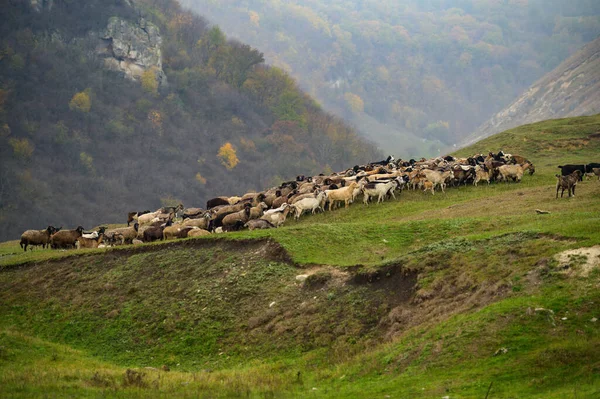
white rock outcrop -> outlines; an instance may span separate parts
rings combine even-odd
[[[159,86],[167,85],[166,76],[162,68],[162,55],[161,51],[162,39],[158,27],[142,18],[135,22],[130,21],[117,17],[111,17],[106,29],[100,36],[102,42],[97,51],[100,56],[104,57],[105,66],[110,69],[122,72],[127,79],[139,81],[145,71],[152,69],[155,73]]]

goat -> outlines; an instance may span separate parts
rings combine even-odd
[[[423,183],[423,190],[425,194],[427,191],[431,191],[432,195],[434,195],[434,190],[435,186],[432,182],[428,180],[424,180]]]
[[[383,202],[384,197],[390,192],[395,200],[395,196],[393,190],[398,187],[398,182],[395,180],[384,183],[368,183],[364,186],[362,190],[363,194],[363,203],[367,206],[371,197],[378,196],[378,203]]]
[[[156,226],[154,226],[144,230],[143,235],[143,242],[152,242],[157,240],[161,240],[164,238],[163,233],[165,228],[172,225],[172,221],[170,220],[163,224]]]
[[[336,201],[344,201],[346,209],[349,205],[350,201],[352,201],[353,197],[354,190],[359,184],[355,181],[345,187],[334,190],[326,190],[325,193],[326,197],[329,202],[329,210],[332,210]]]
[[[95,239],[99,237],[99,235],[104,233],[106,231],[106,227],[102,226],[96,231],[94,231],[90,233],[85,233],[85,231],[82,235],[83,238],[91,239]]]
[[[568,190],[568,196],[571,197],[571,193],[574,198],[575,194],[575,188],[577,184],[581,177],[581,171],[577,169],[571,174],[567,176],[563,176],[556,174],[557,179],[556,192],[556,198],[558,198],[558,193],[559,189],[562,189],[561,194],[561,198],[562,198],[565,190]]]
[[[320,192],[316,198],[305,198],[291,205],[295,212],[295,218],[299,219],[303,212],[309,210],[310,210],[313,215],[318,208],[323,212],[322,203],[325,198],[325,192]]]
[[[498,168],[500,179],[508,182],[509,177],[514,181],[519,182],[521,181],[525,170],[530,169],[530,164],[526,163],[525,165],[503,165]]]
[[[102,243],[104,236],[104,232],[100,232],[97,237],[93,238],[87,238],[83,236],[77,238],[77,242],[76,242],[78,249],[87,248],[98,248],[101,243]]]
[[[190,230],[194,229],[194,227],[187,226],[183,226],[180,224],[168,226],[163,229],[163,240],[168,240],[174,238],[186,238]]]
[[[53,226],[49,226],[43,230],[28,230],[24,232],[21,236],[20,245],[22,249],[26,252],[28,245],[33,247],[41,244],[44,249],[50,242],[51,236],[57,231]]]
[[[583,179],[583,176],[586,172],[586,165],[578,164],[568,164],[566,165],[560,165],[557,167],[561,169],[561,174],[562,176],[566,176],[571,175],[574,171],[579,170],[581,174],[580,175],[580,181],[584,180]]]
[[[287,203],[276,209],[266,211],[261,218],[270,222],[276,227],[280,227],[285,221],[287,216],[291,209]]]
[[[146,224],[151,223],[160,213],[161,215],[161,211],[160,209],[156,211],[144,214],[145,215],[138,216],[137,220],[139,220],[137,222],[140,226]]]
[[[434,188],[438,185],[445,194],[446,180],[451,177],[452,171],[448,171],[442,172],[425,169],[421,171],[422,176],[423,174],[427,180],[434,184]]]
[[[483,166],[479,165],[478,165],[476,166],[475,167],[475,178],[473,184],[475,186],[477,186],[478,182],[482,180],[487,182],[489,186],[490,183],[490,178],[491,178],[489,169],[484,165]]]

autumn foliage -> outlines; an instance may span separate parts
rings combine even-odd
[[[218,153],[218,157],[223,165],[229,170],[232,170],[239,162],[236,152],[231,143],[228,142],[221,146]]]

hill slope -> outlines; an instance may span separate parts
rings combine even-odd
[[[579,397],[592,398],[600,392],[600,330],[597,311],[600,276],[597,259],[578,254],[561,263],[554,257],[562,251],[600,245],[599,218],[600,186],[597,181],[582,181],[575,198],[554,200],[556,163],[589,161],[600,152],[600,115],[531,124],[497,135],[462,151],[466,155],[498,148],[528,156],[536,165],[536,175],[524,177],[523,183],[449,189],[444,196],[405,191],[398,200],[367,207],[356,204],[345,210],[307,217],[276,230],[233,233],[225,238],[199,239],[73,254],[41,251],[24,256],[14,242],[0,245],[0,283],[5,288],[0,294],[0,391],[14,397],[39,397],[53,392],[79,396],[136,397],[182,396],[223,397],[243,395],[253,397],[371,397],[393,395],[404,397],[484,397],[492,382],[490,397],[549,398]],[[534,213],[539,208],[552,212],[544,216]],[[159,370],[163,364],[171,367],[171,374]],[[54,260],[34,261],[49,254]],[[133,374],[128,367],[146,375]]]
[[[279,69],[266,66],[259,50],[230,39],[216,26],[210,26],[205,19],[182,9],[176,1],[168,0],[57,2],[5,1],[0,9],[0,194],[0,239],[14,238],[27,229],[51,225],[75,227],[85,221],[87,229],[101,222],[123,222],[126,213],[181,202],[188,206],[202,206],[209,197],[264,187],[300,173],[313,174],[328,167],[339,168],[349,163],[380,156],[375,147],[357,136],[353,129],[331,115],[324,113],[316,102],[300,90],[292,78]]]
[[[566,2],[550,2],[543,0],[515,1],[463,0],[334,0],[290,1],[262,0],[181,0],[186,4],[217,22],[233,35],[262,49],[268,61],[287,70],[328,109],[359,127],[364,135],[395,155],[405,158],[438,155],[439,149],[459,142],[495,113],[505,107],[534,82],[584,45],[600,35],[600,8],[597,2],[578,0]]]
[[[536,82],[510,105],[481,126],[465,141],[463,145],[468,145],[494,134],[520,125],[537,122],[548,119],[587,115],[592,115],[600,112],[600,36],[563,62],[557,67]]]

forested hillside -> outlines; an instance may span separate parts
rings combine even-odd
[[[267,61],[290,71],[304,87],[329,109],[355,123],[367,137],[403,156],[436,154],[439,148],[459,142],[481,124],[510,103],[534,82],[600,33],[600,2],[592,0],[557,1],[537,0],[333,0],[292,1],[262,0],[185,0],[182,2],[200,10],[234,35],[264,50]]]
[[[294,80],[280,69],[267,66],[260,50],[227,38],[224,32],[201,17],[183,10],[175,0],[52,1],[0,0],[0,222],[0,239],[15,238],[26,228],[41,228],[49,224],[70,226],[86,223],[123,222],[127,211],[153,208],[180,201],[189,206],[201,206],[209,196],[224,195],[264,188],[300,173],[312,174],[381,156],[375,147],[359,138],[351,127],[321,110],[320,105],[300,90]]]

